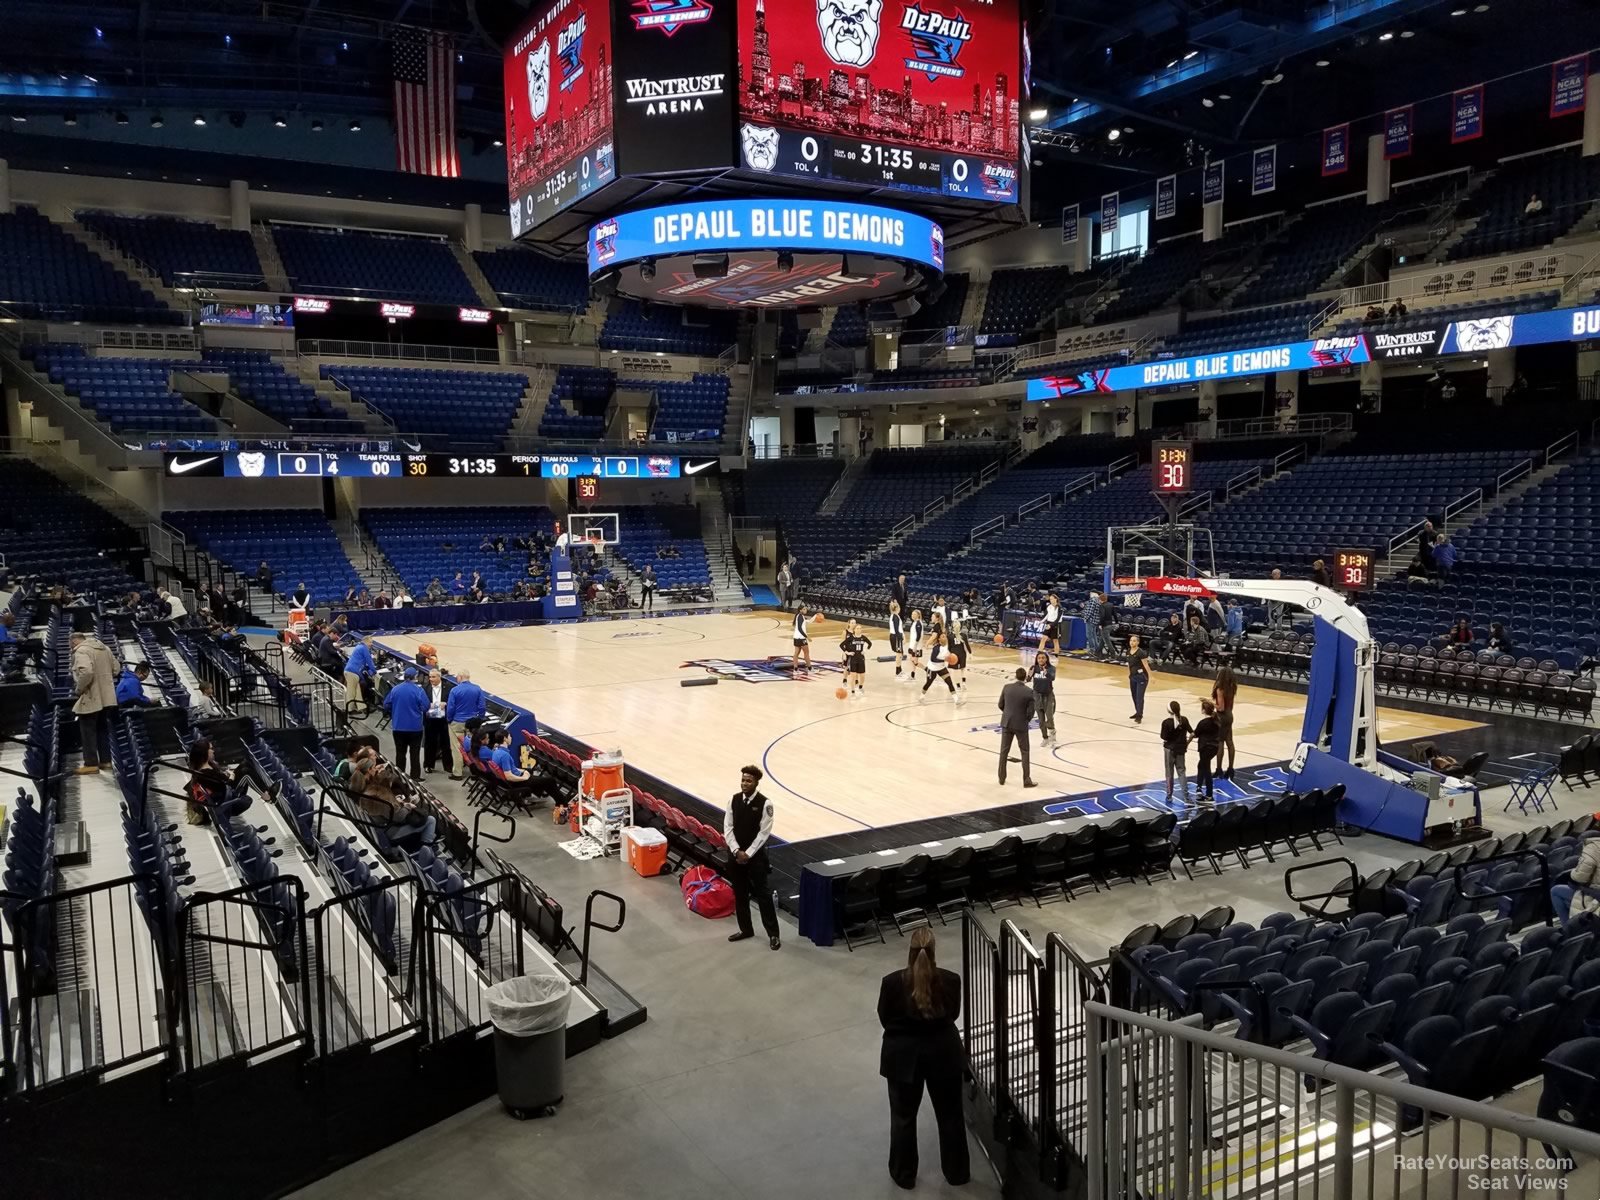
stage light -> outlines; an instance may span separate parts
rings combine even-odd
[[[1119,140],[1121,136],[1121,129],[1114,127],[1107,131],[1107,140],[1114,142]]]
[[[78,124],[76,114],[72,113],[68,113],[63,116],[64,124],[69,127],[74,127]]]
[[[323,131],[323,123],[321,119],[312,119],[310,128],[313,133],[319,133]]]
[[[1215,107],[1215,101],[1209,97],[1204,97],[1201,102],[1204,107],[1209,109]]]
[[[122,111],[117,111],[114,115],[115,123],[119,126],[125,126],[129,124],[129,118],[127,113]]]
[[[723,278],[728,275],[729,257],[725,252],[721,254],[701,254],[694,257],[692,264],[693,275],[696,279]]]
[[[360,119],[352,119],[349,123],[349,130],[353,133],[360,133],[362,126]]]
[[[1317,59],[1314,65],[1320,68],[1325,68],[1331,65],[1330,60],[1324,59]]]
[[[97,26],[93,28],[94,37],[98,40],[103,40],[103,30]]]
[[[288,123],[285,117],[281,116],[275,116],[273,119],[273,125],[277,128],[286,128]]]
[[[1231,94],[1227,93],[1218,93],[1217,100],[1225,102],[1231,100]]]
[[[1029,120],[1036,122],[1044,121],[1048,116],[1048,109],[1041,107],[1036,107],[1029,110]]]
[[[232,41],[231,34],[224,34],[224,42],[225,46],[231,47]]]
[[[203,127],[207,125],[207,120],[203,114],[196,114],[193,119],[193,124],[197,127]]]
[[[11,114],[12,121],[17,124],[26,123],[28,118],[26,114],[21,112]]]
[[[491,145],[496,148],[501,148],[504,144],[503,139],[497,137],[492,140]]]
[[[150,119],[150,128],[160,129],[164,127],[164,118],[159,114],[155,114]]]
[[[1200,52],[1196,49],[1192,49],[1183,56],[1185,61],[1189,61],[1196,57]]]
[[[1410,30],[1403,30],[1400,34],[1401,39],[1412,39],[1415,35],[1414,31]]]
[[[1378,40],[1382,42],[1387,42],[1393,40],[1395,36],[1394,31],[1385,31],[1380,34]]]

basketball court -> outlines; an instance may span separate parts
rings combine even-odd
[[[965,705],[954,705],[938,682],[920,704],[921,686],[895,682],[892,664],[871,661],[889,645],[886,632],[873,628],[865,701],[837,700],[840,622],[831,620],[812,631],[813,672],[789,677],[790,616],[769,611],[681,616],[510,629],[429,633],[446,671],[468,670],[485,691],[533,712],[540,722],[598,748],[620,748],[627,762],[719,807],[737,789],[739,766],[754,761],[767,773],[762,789],[777,804],[776,835],[791,843],[858,834],[879,828],[1034,802],[1041,808],[1063,798],[1138,787],[1163,775],[1158,728],[1170,700],[1179,700],[1193,721],[1210,686],[1192,676],[1156,674],[1148,690],[1144,724],[1133,724],[1125,672],[1119,666],[1064,659],[1056,680],[1058,746],[1045,748],[1033,737],[1034,790],[1022,790],[1020,765],[1012,763],[1005,788],[996,783],[999,690],[1032,653],[976,646]],[[1292,692],[1243,686],[1238,693],[1235,733],[1239,773],[1289,760],[1300,734],[1305,698]],[[1379,728],[1386,743],[1476,728],[1477,722],[1381,707]],[[406,658],[414,656],[416,639],[387,635],[381,644]],[[715,687],[680,687],[683,680],[712,676],[720,680]]]

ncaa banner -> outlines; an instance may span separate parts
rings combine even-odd
[[[1221,203],[1224,198],[1225,172],[1225,160],[1219,159],[1214,161],[1207,162],[1203,170],[1203,181],[1202,185],[1203,205]]]
[[[1176,175],[1170,175],[1158,179],[1156,186],[1154,219],[1163,220],[1176,216],[1177,199],[1176,192]]]
[[[1414,106],[1408,105],[1403,107],[1386,111],[1384,119],[1384,160],[1392,160],[1408,157],[1413,149]]]
[[[1582,112],[1586,106],[1586,81],[1588,70],[1588,55],[1582,54],[1558,61],[1552,65],[1550,112],[1552,118]]]
[[[1346,123],[1323,130],[1322,141],[1322,158],[1321,173],[1324,178],[1347,173],[1349,166],[1349,146],[1350,124]]]
[[[1274,192],[1276,185],[1276,169],[1277,165],[1276,145],[1257,149],[1252,156],[1252,183],[1251,192],[1252,196]]]
[[[1079,205],[1075,204],[1063,207],[1061,215],[1061,244],[1066,245],[1072,245],[1077,243],[1079,239]]]
[[[1120,201],[1120,192],[1114,192],[1103,195],[1101,211],[1101,231],[1103,240],[1115,233],[1119,224]]]
[[[1452,98],[1451,144],[1459,144],[1480,138],[1484,131],[1483,121],[1484,85],[1480,84],[1454,92]]]

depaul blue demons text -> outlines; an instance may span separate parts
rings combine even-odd
[[[638,211],[609,218],[592,227],[587,247],[591,275],[606,267],[661,256],[756,249],[870,254],[942,269],[943,235],[939,225],[915,214],[875,206],[814,200],[738,200],[686,204]]]

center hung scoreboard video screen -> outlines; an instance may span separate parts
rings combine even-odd
[[[822,180],[834,180],[1006,203],[1018,201],[1021,148],[1022,31],[1018,0],[739,0],[739,159],[744,170]]]
[[[540,5],[505,49],[503,60],[506,129],[505,146],[510,197],[509,212],[513,237],[537,226],[578,199],[611,181],[616,173],[612,120],[611,0],[550,0]]]
[[[623,178],[675,176],[686,182],[736,172],[751,192],[818,181],[999,206],[1019,204],[1024,158],[1022,111],[1027,102],[1020,0],[535,0],[534,15],[505,47],[506,143],[513,236],[548,226],[556,238],[572,222],[550,220]],[[597,195],[579,210],[599,218],[605,200]]]

